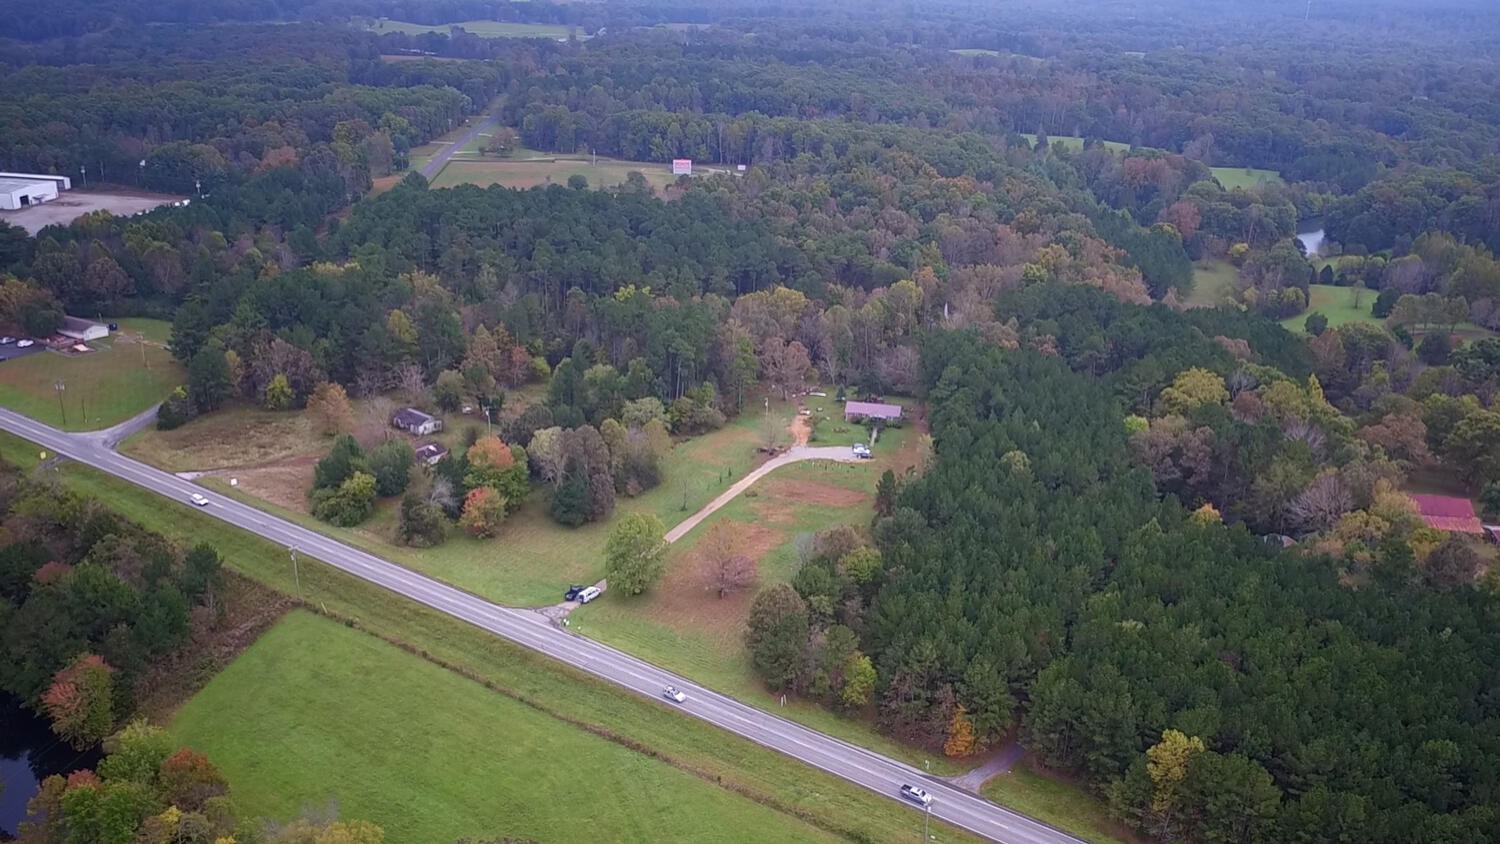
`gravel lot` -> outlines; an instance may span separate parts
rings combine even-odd
[[[66,225],[82,215],[98,210],[106,210],[118,216],[129,216],[180,200],[181,197],[141,192],[114,192],[74,190],[60,192],[56,200],[41,205],[14,211],[0,211],[0,221],[21,227],[33,236],[46,226],[56,224]]]

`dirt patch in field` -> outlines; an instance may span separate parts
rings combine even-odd
[[[901,448],[890,457],[892,471],[898,476],[913,468],[920,469],[928,458],[928,448],[925,441],[930,432],[924,408],[916,408],[912,415],[911,425],[914,430],[910,431]]]
[[[653,620],[677,629],[692,629],[738,638],[742,633],[756,587],[751,587],[728,595],[721,599],[709,586],[709,563],[696,546],[686,554],[680,556],[653,591],[653,597],[645,610]],[[757,563],[786,540],[786,534],[757,523],[740,523],[744,529],[742,551]]]
[[[214,471],[211,475],[227,480],[232,478],[237,480],[237,488],[246,493],[274,504],[297,512],[308,512],[307,490],[311,488],[315,464],[321,459],[319,455],[304,455],[260,466]]]
[[[836,507],[853,507],[869,498],[865,492],[811,481],[773,477],[758,485],[762,496],[768,504],[809,504]]]
[[[794,416],[787,429],[795,446],[808,446],[812,432],[810,417],[802,415],[800,411]]]

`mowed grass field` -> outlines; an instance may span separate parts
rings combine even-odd
[[[1250,189],[1263,184],[1282,184],[1283,181],[1278,171],[1252,168],[1218,167],[1210,167],[1211,172],[1224,188],[1230,190],[1237,188]]]
[[[1373,291],[1349,287],[1340,287],[1329,285],[1311,285],[1309,306],[1305,312],[1281,321],[1282,326],[1294,332],[1303,332],[1306,318],[1316,312],[1327,317],[1329,326],[1334,327],[1355,322],[1383,322],[1371,314],[1370,309],[1373,305],[1377,294]]]
[[[95,351],[75,356],[45,351],[0,363],[0,404],[53,426],[72,431],[106,428],[142,412],[159,402],[185,380],[185,371],[165,347],[171,326],[163,321],[143,319],[120,319],[120,331],[88,344]],[[59,380],[63,381],[62,408],[55,384]],[[144,345],[138,338],[144,333]]]
[[[547,38],[552,39],[567,38],[576,28],[564,25],[472,20],[449,24],[427,25],[391,20],[382,20],[371,25],[370,30],[377,33],[397,32],[415,35],[434,33],[446,35],[452,28],[457,27],[481,38]],[[580,40],[588,37],[579,29],[576,34]]]
[[[1186,300],[1188,305],[1195,307],[1215,307],[1229,303],[1237,276],[1237,271],[1232,265],[1222,261],[1201,261],[1194,265],[1194,281],[1193,290]]]
[[[559,156],[542,158],[484,159],[480,160],[455,158],[433,179],[432,186],[436,188],[451,187],[464,184],[473,184],[483,187],[494,185],[515,188],[527,188],[549,184],[566,185],[571,176],[582,175],[593,188],[614,187],[624,184],[630,171],[640,171],[653,188],[662,188],[676,180],[667,165],[659,163],[624,161],[600,158],[596,164],[583,157]]]
[[[306,600],[310,605],[357,619],[364,629],[409,643],[561,718],[611,732],[653,749],[672,764],[786,812],[817,819],[818,825],[861,840],[890,841],[909,834],[921,817],[905,806],[815,770],[701,722],[685,718],[653,701],[627,694],[582,673],[338,571],[304,555],[300,559],[300,580],[296,582],[284,548],[232,527],[187,504],[142,494],[133,485],[86,467],[65,462],[58,471],[59,479],[73,490],[99,498],[122,515],[180,542],[209,542],[221,550],[229,567],[270,587]],[[0,433],[0,456],[26,469],[38,463],[36,445]],[[972,841],[961,832],[933,824],[940,841]],[[238,702],[220,714],[221,720],[232,718]],[[276,682],[275,673],[260,678],[263,685]],[[542,840],[571,840],[547,835]]]
[[[1048,135],[1049,146],[1056,143],[1061,142],[1065,148],[1074,151],[1083,150],[1085,139],[1079,136],[1070,136]],[[1128,151],[1132,146],[1127,143],[1112,141],[1102,141],[1103,145],[1112,152]],[[1030,133],[1018,133],[1023,137],[1034,147],[1037,141],[1037,135]]]
[[[170,722],[174,738],[208,755],[229,778],[237,801],[248,814],[283,819],[296,815],[302,807],[336,802],[343,817],[368,819],[382,827],[389,841],[447,843],[461,837],[487,838],[505,835],[547,841],[632,841],[665,840],[738,842],[835,841],[833,835],[648,756],[592,734],[370,636],[303,610],[281,620],[191,699]]]

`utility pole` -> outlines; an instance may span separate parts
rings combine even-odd
[[[925,805],[924,814],[923,843],[925,844],[929,839],[930,809],[931,805],[930,802]]]
[[[59,403],[59,407],[62,418],[62,423],[65,428],[67,424],[65,407],[63,399],[63,393],[65,389],[64,381],[60,378],[55,380],[54,385],[57,395]]]
[[[300,575],[297,562],[297,552],[295,546],[289,546],[289,552],[294,572],[294,579],[298,593],[301,594],[300,579]]]
[[[147,355],[146,342],[146,338],[143,331],[138,333],[138,340],[142,353],[143,367],[149,371],[149,361]]]

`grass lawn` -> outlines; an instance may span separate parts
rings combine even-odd
[[[226,472],[202,479],[206,486],[500,603],[518,606],[555,604],[570,583],[591,583],[603,577],[603,549],[610,524],[591,524],[575,529],[563,528],[550,520],[548,491],[536,489],[521,510],[510,516],[498,537],[481,541],[458,532],[436,549],[414,549],[391,544],[397,501],[385,501],[372,519],[356,529],[341,529],[312,519],[305,511],[302,495],[311,480],[311,460],[300,460],[293,475],[271,474],[254,485],[247,471],[238,489],[230,489]],[[326,452],[326,441],[311,440],[299,414],[271,414],[246,407],[228,413],[211,415],[167,435],[150,430],[126,442],[126,452],[173,471],[250,464],[234,455],[263,443],[266,455],[278,460],[297,453]],[[748,410],[719,431],[679,443],[663,464],[664,483],[636,498],[617,497],[616,517],[638,511],[654,512],[669,528],[701,508],[762,460],[755,450],[761,436],[764,414]],[[773,425],[784,430],[793,412],[792,405],[772,400]],[[452,417],[444,436],[457,444],[463,417]],[[268,483],[282,478],[295,489],[269,490]],[[273,422],[264,435],[251,432],[262,418]]]
[[[1049,145],[1061,142],[1068,150],[1077,151],[1083,149],[1085,139],[1078,136],[1064,136],[1048,135]],[[1127,143],[1112,141],[1103,141],[1103,145],[1112,152],[1128,151],[1132,146]],[[1027,133],[1019,133],[1031,143],[1034,147],[1038,138],[1035,134]]]
[[[567,38],[576,28],[564,25],[521,23],[475,20],[431,26],[392,20],[382,20],[374,23],[369,30],[377,33],[398,32],[415,35],[431,33],[448,34],[452,28],[457,27],[482,38],[547,38],[554,39]],[[588,38],[580,29],[576,34],[580,40]]]
[[[678,715],[652,701],[627,694],[565,666],[302,556],[299,593],[284,548],[215,520],[187,505],[143,494],[133,486],[86,467],[64,463],[58,475],[71,489],[98,497],[126,517],[180,541],[204,541],[217,545],[233,569],[288,594],[297,594],[313,606],[355,618],[366,630],[412,644],[560,717],[597,726],[653,748],[675,766],[708,778],[720,778],[726,788],[757,795],[758,801],[817,818],[820,826],[869,840],[890,841],[907,834],[919,817],[907,808],[698,721]],[[37,446],[7,435],[0,435],[0,455],[26,468],[37,463]],[[972,840],[946,826],[938,835],[942,841]],[[219,716],[238,710],[238,701]]]
[[[982,788],[983,796],[1064,830],[1095,844],[1124,844],[1140,840],[1109,816],[1103,804],[1080,786],[1064,781],[1043,776],[1031,768],[1029,762],[1022,762],[1009,772],[993,779]]]
[[[226,773],[238,802],[252,815],[287,819],[303,807],[336,801],[343,817],[368,819],[384,828],[389,841],[438,842],[503,835],[557,840],[833,841],[831,834],[678,769],[569,724],[361,632],[302,610],[286,617],[236,659],[180,710],[169,727],[176,739],[205,753]]]
[[[171,326],[163,321],[143,319],[120,319],[121,331],[89,344],[95,351],[77,356],[45,351],[0,363],[0,404],[50,425],[71,431],[103,429],[140,413],[165,398],[173,388],[184,382],[185,372],[164,346]],[[63,381],[62,404],[60,408],[55,382]],[[147,341],[143,344],[137,339],[143,334]]]
[[[565,185],[572,175],[582,175],[593,188],[614,187],[624,184],[630,171],[640,171],[654,188],[661,188],[675,181],[667,165],[659,163],[625,161],[601,158],[596,165],[587,158],[572,156],[556,156],[531,160],[515,158],[475,160],[471,158],[451,160],[431,183],[434,188],[452,187],[463,184],[473,184],[481,186],[498,185],[514,188],[526,188],[549,184]]]
[[[1250,189],[1263,184],[1282,184],[1282,179],[1278,171],[1252,168],[1220,167],[1211,167],[1212,174],[1226,190],[1231,190],[1237,188]]]
[[[1306,318],[1313,313],[1320,313],[1327,317],[1329,326],[1334,327],[1355,322],[1381,323],[1370,312],[1376,297],[1375,291],[1328,285],[1311,285],[1310,290],[1311,294],[1309,306],[1306,312],[1281,321],[1282,325],[1292,332],[1303,332]]]
[[[1237,276],[1237,270],[1225,261],[1200,261],[1194,265],[1194,281],[1193,290],[1187,299],[1187,304],[1194,307],[1214,307],[1229,303]]]
[[[920,766],[927,761],[935,774],[949,775],[963,772],[969,766],[886,739],[865,720],[840,715],[817,704],[790,698],[786,707],[757,680],[741,638],[756,587],[721,598],[709,590],[696,547],[715,523],[725,520],[740,523],[747,554],[758,560],[759,586],[789,581],[798,568],[797,537],[837,524],[866,525],[872,516],[874,484],[889,461],[878,459],[862,464],[798,463],[775,470],[751,489],[716,512],[668,550],[667,574],[643,596],[608,595],[573,612],[570,617],[571,629],[615,646],[763,709],[772,710],[819,730]]]

